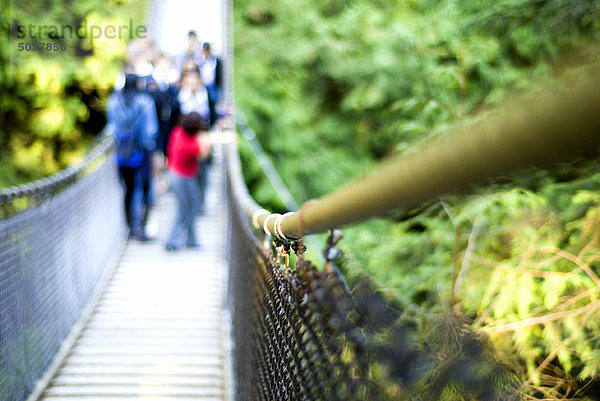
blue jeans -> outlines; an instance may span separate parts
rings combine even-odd
[[[167,241],[167,245],[176,248],[181,248],[184,242],[181,238],[185,237],[185,245],[192,247],[197,246],[194,225],[198,203],[200,198],[200,193],[196,177],[186,178],[169,171],[170,188],[177,197],[178,205],[175,217],[170,234]]]
[[[206,210],[205,208],[206,192],[208,181],[208,171],[211,165],[210,159],[206,159],[208,160],[203,160],[199,162],[199,173],[196,179],[198,183],[199,187],[200,194],[199,205],[197,212],[201,214],[204,214]]]

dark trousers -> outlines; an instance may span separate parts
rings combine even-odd
[[[133,168],[129,167],[119,166],[119,174],[125,188],[124,207],[127,223],[130,230],[133,228],[133,199],[135,188],[136,182],[136,178],[139,168]]]
[[[210,85],[206,87],[208,96],[209,109],[210,113],[210,126],[212,127],[218,119],[218,114],[216,108],[217,103],[220,98],[220,92],[218,87],[214,85]]]

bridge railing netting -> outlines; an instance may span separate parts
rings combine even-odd
[[[317,401],[350,400],[398,400],[405,399],[436,400],[449,399],[506,400],[517,399],[517,392],[510,372],[491,358],[483,342],[473,334],[455,327],[450,330],[458,341],[456,350],[443,349],[442,342],[428,346],[419,345],[415,330],[400,310],[390,306],[370,279],[356,280],[351,291],[335,268],[318,269],[311,263],[298,257],[295,268],[285,267],[275,256],[253,225],[251,219],[259,206],[250,197],[241,177],[240,162],[234,145],[228,151],[228,168],[230,219],[230,299],[233,312],[236,375],[237,381],[236,396],[238,401],[293,400]],[[442,351],[448,354],[441,360]]]
[[[111,261],[120,250],[124,234],[121,187],[118,183],[118,174],[111,156],[113,140],[106,135],[91,151],[83,162],[56,175],[24,186],[4,190],[0,196],[3,213],[0,223],[0,400],[21,401],[29,394],[48,367],[85,308],[99,283],[107,272]]]

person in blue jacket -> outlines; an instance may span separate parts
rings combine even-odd
[[[142,240],[146,239],[142,224],[135,217],[135,208],[133,204],[136,183],[140,182],[140,171],[145,153],[154,150],[156,138],[158,131],[158,124],[156,110],[153,99],[147,94],[140,90],[139,77],[134,74],[126,74],[124,84],[121,90],[115,90],[108,99],[107,108],[107,117],[109,126],[116,138],[117,163],[120,177],[125,187],[124,206],[126,218],[129,229],[130,236],[135,236]],[[147,216],[148,211],[146,206],[143,214]],[[143,217],[141,221],[147,219]]]

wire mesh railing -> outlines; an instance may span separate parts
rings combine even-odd
[[[459,328],[454,328],[459,347],[441,360],[440,342],[426,347],[418,344],[416,330],[412,330],[401,312],[388,304],[368,278],[355,283],[351,292],[329,258],[322,271],[298,256],[294,269],[281,263],[257,233],[250,219],[260,208],[249,195],[241,177],[240,165],[235,146],[230,146],[228,154],[228,168],[230,219],[230,292],[235,344],[235,361],[237,381],[237,401],[277,400],[393,400],[406,399],[439,400],[450,391],[470,399],[489,400],[503,400],[518,399],[511,372],[491,358],[483,340]],[[289,248],[295,248],[301,253],[302,245],[294,242]]]
[[[113,142],[111,135],[107,135],[94,146],[83,162],[46,179],[22,186],[3,190],[0,195],[0,207],[3,211],[0,222],[0,399],[8,401],[22,401],[29,394],[48,367],[89,301],[91,296],[119,251],[125,234],[122,209],[122,198],[116,166],[111,157]]]

